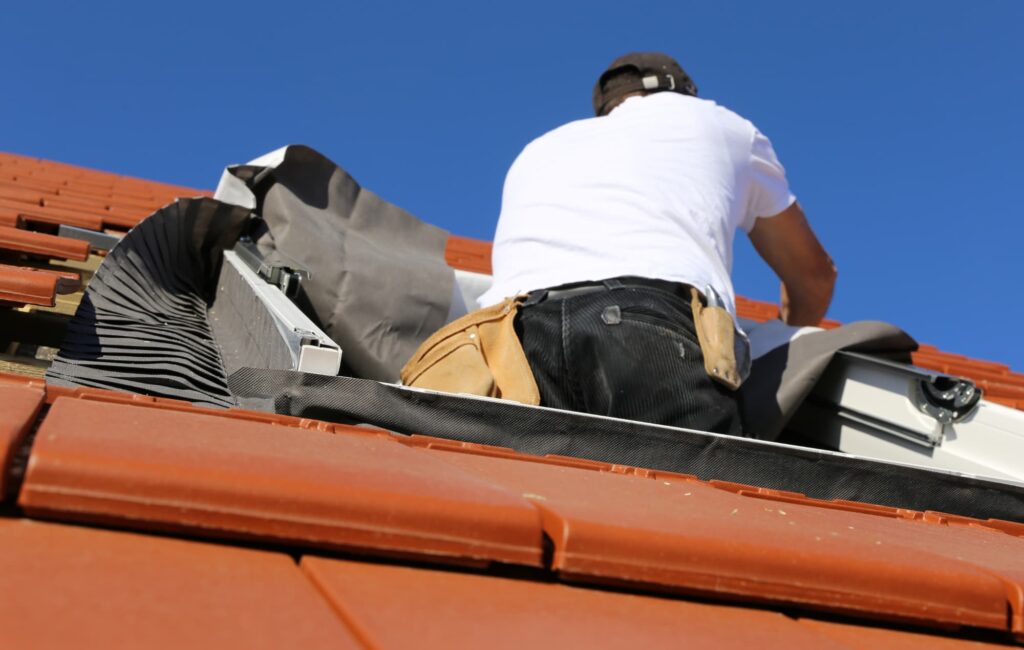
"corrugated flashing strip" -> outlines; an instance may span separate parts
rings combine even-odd
[[[51,382],[144,392],[225,407],[236,404],[227,387],[221,350],[214,339],[207,316],[212,281],[220,264],[220,251],[235,240],[249,213],[207,200],[181,200],[157,212],[133,229],[104,259],[94,275],[70,324],[58,354],[46,372]],[[207,289],[197,293],[197,286]]]

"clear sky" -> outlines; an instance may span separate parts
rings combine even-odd
[[[772,139],[800,201],[841,272],[830,317],[845,321],[880,319],[899,325],[924,343],[1024,369],[1024,346],[1016,329],[1024,318],[1020,300],[1021,193],[1024,189],[1024,3],[1019,0],[812,2],[808,0],[665,2],[345,2],[35,2],[6,3],[0,45],[0,149],[152,179],[213,189],[222,168],[289,143],[310,144],[346,168],[361,184],[416,215],[458,234],[490,240],[496,222],[505,170],[526,142],[567,121],[590,116],[590,93],[595,78],[614,57],[631,50],[661,50],[676,56],[708,97],[746,116]],[[744,239],[737,246],[734,274],[738,294],[775,301],[776,282]]]

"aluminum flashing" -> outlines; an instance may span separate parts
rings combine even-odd
[[[1024,539],[991,530],[902,518],[897,511],[875,514],[832,510],[785,499],[778,501],[734,494],[683,476],[636,477],[440,450],[452,464],[528,497],[543,514],[545,530],[554,544],[552,568],[568,579],[616,583],[642,583],[700,593],[819,607],[825,609],[917,621],[988,628],[1024,634]]]
[[[467,561],[497,561],[536,565],[541,563],[542,538],[538,513],[525,499],[451,467],[433,457],[395,442],[386,432],[352,428],[342,435],[255,423],[212,415],[58,398],[41,426],[35,441],[18,503],[31,514],[120,522],[130,525],[370,551],[402,552]]]
[[[824,649],[848,647],[779,613],[580,588],[559,584],[413,568],[364,564],[305,556],[301,564],[367,646],[382,648],[509,648],[663,648],[678,647]]]
[[[221,348],[227,374],[244,365],[293,370],[329,375],[337,375],[341,366],[342,350],[286,296],[280,287],[264,279],[251,270],[234,250],[225,251],[213,304],[209,311],[209,321]]]
[[[45,392],[38,388],[0,385],[0,503],[8,499],[11,480],[12,462],[27,434],[34,425],[45,398]]]
[[[92,249],[107,251],[111,249],[120,241],[121,237],[94,230],[86,229],[68,225],[59,225],[58,234],[62,237],[79,240],[87,242]]]
[[[969,381],[945,376],[854,354],[839,353],[788,427],[811,444],[862,456],[943,469],[1001,480],[1024,482],[1024,413],[991,402],[978,400],[979,393]]]
[[[284,555],[124,533],[0,518],[0,638],[5,648],[116,648],[179,649],[183,648],[262,649],[293,648],[362,648],[288,556]]]

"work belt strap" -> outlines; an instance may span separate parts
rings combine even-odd
[[[624,277],[608,279],[598,282],[588,282],[563,285],[553,288],[534,291],[529,294],[522,306],[526,307],[547,301],[562,300],[595,292],[628,288],[654,289],[671,294],[690,302],[690,286],[682,283],[669,281],[635,277]]]

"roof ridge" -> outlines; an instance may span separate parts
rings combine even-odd
[[[41,166],[83,172],[87,175],[96,174],[112,177],[115,179],[139,183],[151,184],[175,190],[187,190],[193,192],[211,195],[210,191],[192,187],[188,185],[155,180],[108,170],[99,169],[77,164],[36,157],[0,150],[0,168],[4,165],[5,160],[16,165],[21,161],[27,161]]]

